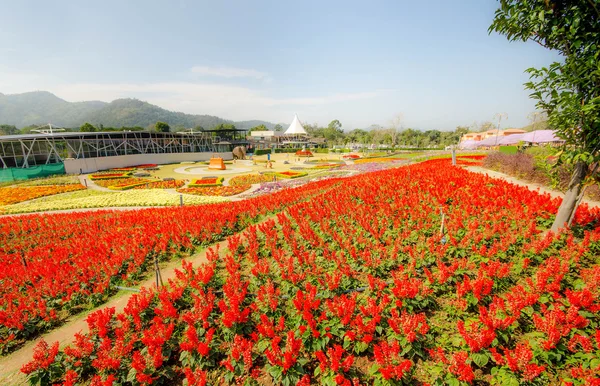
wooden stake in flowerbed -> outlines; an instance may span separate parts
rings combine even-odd
[[[159,286],[159,282],[160,284],[160,286],[164,286],[161,273],[160,272],[160,268],[159,268],[157,256],[155,254],[154,258],[154,262],[156,279],[156,283],[157,289]]]

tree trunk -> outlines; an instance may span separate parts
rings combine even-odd
[[[564,228],[565,224],[569,223],[577,208],[581,194],[583,193],[583,183],[587,174],[588,166],[585,162],[578,162],[575,166],[570,183],[569,184],[568,189],[558,210],[555,220],[550,231],[557,233],[560,228]]]

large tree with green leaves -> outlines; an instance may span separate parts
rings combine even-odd
[[[552,229],[556,231],[572,221],[576,209],[583,195],[585,185],[597,177],[597,170],[600,159],[600,0],[500,0],[500,5],[490,29],[504,35],[511,41],[532,41],[544,47],[557,52],[562,56],[562,60],[540,69],[531,68],[527,70],[532,78],[525,84],[526,88],[532,91],[531,97],[537,101],[537,106],[548,113],[549,124],[566,141],[559,160],[573,165],[573,174],[563,201],[557,213]]]
[[[85,122],[82,126],[81,124],[80,131],[83,132],[96,132],[97,130],[97,128],[88,122]]]
[[[159,121],[155,123],[155,130],[158,132],[170,132],[170,125],[164,122]]]
[[[251,128],[250,131],[268,131],[268,128],[263,124],[262,124]]]

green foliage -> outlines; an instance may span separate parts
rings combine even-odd
[[[600,150],[600,49],[600,0],[574,0],[567,2],[540,0],[527,1],[515,0],[501,0],[490,30],[504,35],[511,41],[533,41],[548,49],[557,51],[564,59],[560,62],[556,62],[540,69],[531,68],[527,70],[532,80],[526,84],[526,88],[532,91],[531,97],[537,101],[538,108],[548,112],[549,123],[566,142],[567,150],[563,159],[572,162],[592,163],[598,161]]]
[[[213,130],[236,130],[236,126],[234,124],[230,124],[220,123],[210,129]]]
[[[158,132],[168,132],[170,131],[170,127],[167,123],[159,121],[155,123],[155,130]]]
[[[263,124],[250,128],[250,131],[268,131],[267,127]]]
[[[91,124],[87,122],[80,127],[80,131],[83,132],[96,132],[97,130],[97,128]]]
[[[274,131],[281,132],[279,131],[283,131],[283,129],[282,125],[278,124],[277,123],[274,127]]]
[[[19,133],[19,130],[13,125],[2,124],[1,126],[0,124],[0,135],[14,135]]]
[[[506,154],[516,154],[518,151],[518,147],[516,146],[500,146],[499,149],[500,152]]]
[[[255,149],[253,154],[258,156],[259,155],[264,155],[269,154],[271,153],[271,149]]]

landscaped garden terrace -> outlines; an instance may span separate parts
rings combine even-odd
[[[175,279],[159,289],[146,289],[131,298],[122,314],[108,308],[92,313],[87,319],[90,329],[65,348],[54,342],[40,343],[31,362],[23,368],[32,381],[103,384],[400,384],[592,384],[599,381],[600,359],[600,262],[600,211],[580,206],[572,230],[557,235],[547,231],[560,200],[499,180],[451,166],[447,158],[366,174],[339,180],[332,179],[241,202],[189,208],[165,208],[131,212],[34,216],[0,219],[4,265],[2,276],[2,346],[4,350],[59,322],[62,315],[89,303],[100,303],[111,294],[111,284],[134,282],[156,254],[162,260],[229,235],[227,250],[210,250],[207,263],[197,268],[185,263]]]

